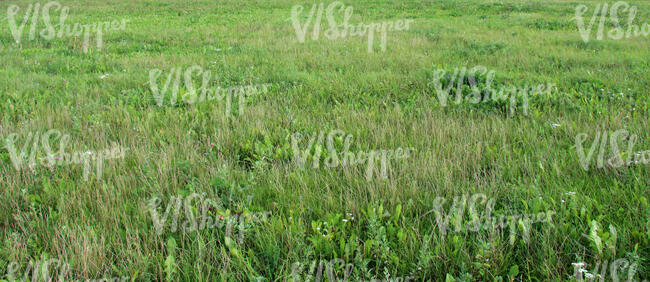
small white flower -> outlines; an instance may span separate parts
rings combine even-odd
[[[347,222],[349,220],[345,219],[342,219],[343,222]]]
[[[573,267],[574,266],[582,267],[585,266],[585,263],[583,262],[580,262],[576,263],[572,263]]]
[[[552,126],[554,128],[559,127],[562,125],[555,123],[553,123]]]
[[[111,74],[105,74],[103,75],[102,75],[98,78],[103,79],[109,76]]]

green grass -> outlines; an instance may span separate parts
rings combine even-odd
[[[20,20],[28,3],[0,1],[0,202],[0,279],[13,261],[24,267],[45,255],[70,264],[67,279],[128,276],[136,281],[247,281],[262,277],[267,281],[289,280],[293,263],[340,258],[353,265],[352,280],[407,276],[436,282],[448,278],[471,281],[502,280],[548,281],[575,280],[573,263],[585,261],[591,270],[597,262],[625,258],[637,265],[636,279],[650,279],[650,164],[609,169],[582,170],[574,144],[576,135],[587,132],[589,147],[597,131],[625,129],[639,136],[635,151],[650,150],[650,52],[648,37],[582,41],[573,17],[577,4],[588,5],[587,21],[598,1],[485,1],[481,0],[395,1],[387,0],[344,2],[355,8],[351,23],[415,19],[409,31],[389,32],[386,52],[380,52],[376,37],[374,53],[367,53],[367,37],[298,42],[290,18],[292,5],[312,3],[293,1],[189,1],[65,0],[60,3],[71,8],[67,23],[88,23],[128,19],[125,30],[104,32],[104,47],[84,53],[80,37],[14,41],[5,15],[10,4],[20,5]],[[493,88],[555,83],[558,88],[549,95],[531,98],[529,114],[509,116],[502,103],[440,105],[430,82],[435,69],[471,68],[480,64],[496,72]],[[21,147],[28,133],[55,129],[71,136],[70,151],[102,150],[115,142],[128,149],[124,159],[108,160],[102,178],[83,179],[83,165],[15,170],[4,140],[10,133],[18,133]],[[290,136],[297,131],[305,136],[336,129],[354,135],[352,152],[414,147],[410,158],[391,162],[388,179],[365,179],[365,166],[301,168],[295,165]],[[162,69],[164,78],[171,68],[199,65],[217,77],[212,87],[270,83],[269,92],[247,99],[245,109],[226,118],[223,101],[158,106],[149,85],[149,70]],[[555,211],[552,223],[534,224],[528,241],[519,236],[510,242],[509,229],[441,234],[431,213],[436,197],[452,198],[482,193],[495,200],[495,214],[520,214]],[[160,215],[172,197],[200,192],[222,205],[224,214],[270,212],[269,218],[247,225],[242,242],[226,240],[224,229],[156,233],[149,206],[152,197],[161,197]],[[650,4],[646,1],[627,1],[638,8],[636,24],[648,22]],[[325,220],[335,229],[325,237],[315,228]],[[356,220],[341,222],[350,212]]]

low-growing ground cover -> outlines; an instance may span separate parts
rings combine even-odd
[[[609,17],[603,17],[604,38],[597,39],[601,17],[592,15],[605,1],[449,1],[355,1],[336,4],[335,19],[342,24],[346,7],[353,7],[349,20],[354,26],[401,22],[402,29],[368,35],[331,36],[325,12],[318,37],[314,33],[315,15],[303,31],[314,3],[292,1],[184,1],[68,0],[49,5],[52,26],[67,16],[61,36],[40,17],[47,2],[40,2],[41,13],[33,18],[36,2],[0,1],[0,196],[0,278],[34,277],[36,266],[50,261],[46,274],[72,279],[113,277],[128,280],[202,281],[305,280],[307,276],[353,280],[410,277],[418,281],[574,280],[596,274],[641,280],[650,278],[649,154],[650,44],[642,30],[650,15],[649,2],[627,1],[637,9],[635,21],[641,35],[612,39],[606,33],[619,25]],[[575,12],[582,4],[587,8],[581,29]],[[620,26],[628,30],[628,13],[620,11]],[[584,28],[594,19],[593,28],[585,41]],[[89,24],[87,41],[82,27],[73,24]],[[324,12],[334,2],[322,2]]]

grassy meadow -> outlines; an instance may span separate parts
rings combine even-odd
[[[610,263],[623,258],[628,265],[619,269],[619,279],[650,280],[650,163],[598,167],[598,155],[610,156],[610,140],[596,143],[590,166],[584,170],[579,154],[589,151],[597,135],[623,129],[636,137],[633,152],[650,150],[650,42],[648,36],[596,40],[599,17],[586,43],[574,19],[577,5],[586,5],[585,22],[589,22],[596,6],[612,2],[594,1],[452,0],[418,1],[375,0],[343,2],[353,8],[350,24],[413,19],[408,30],[387,32],[384,52],[378,32],[368,53],[368,35],[329,39],[324,34],[328,21],[323,15],[320,38],[312,40],[312,27],[308,27],[305,41],[300,43],[292,22],[292,8],[302,4],[301,25],[315,2],[243,0],[110,0],[58,1],[70,10],[65,24],[126,21],[122,28],[104,31],[100,48],[93,33],[86,51],[83,36],[29,37],[33,19],[23,17],[32,1],[0,1],[0,198],[0,280],[30,280],[42,272],[66,281],[120,277],[125,281],[299,281],[364,280],[412,277],[412,281],[576,281],[576,263],[595,275],[605,269],[604,280],[612,281]],[[494,73],[491,88],[555,84],[551,92],[530,96],[526,115],[518,108],[512,113],[504,101],[442,105],[433,82],[437,70],[469,69],[479,65]],[[309,138],[335,130],[351,135],[350,153],[411,148],[410,153],[391,160],[384,176],[378,168],[367,178],[367,164],[327,167],[323,162],[332,157],[325,143],[307,148]],[[450,210],[454,200],[477,195],[492,199],[493,209],[481,203],[475,212],[497,216],[552,212],[552,220],[531,225],[519,220],[504,228],[462,229],[473,221],[471,211],[448,217],[447,232],[441,230],[437,202],[445,198],[444,211]],[[257,94],[187,103],[179,97],[193,93],[182,77],[194,65],[211,74],[210,88],[248,85],[269,85]],[[66,153],[100,151],[120,145],[126,152],[104,161],[102,173],[94,162],[88,170],[82,160],[55,166],[29,165],[29,158],[47,158],[43,137],[57,153],[67,138]],[[177,104],[157,103],[151,83],[152,70],[159,70],[157,86],[161,89],[176,68],[181,79]],[[638,10],[634,24],[650,23],[650,1],[628,0]],[[297,133],[303,135],[299,148],[313,153],[301,167],[292,143]],[[236,224],[206,229],[199,220],[238,220]],[[17,44],[11,18],[28,21]],[[29,269],[35,262],[50,259],[60,262],[44,271]],[[201,85],[202,76],[198,70],[190,74],[194,89]],[[347,139],[339,136],[332,141],[340,153]],[[585,132],[584,149],[576,148],[576,137]],[[618,142],[622,156],[628,158],[628,143]],[[24,150],[22,166],[16,167],[15,153]],[[52,23],[59,23],[61,11],[51,11]],[[605,32],[618,24],[606,18]],[[44,27],[43,18],[37,17],[37,34]],[[13,5],[20,7],[15,16],[9,17]],[[622,25],[627,26],[627,13],[621,13]],[[177,215],[178,227],[170,222]],[[336,260],[341,264],[319,264]]]

